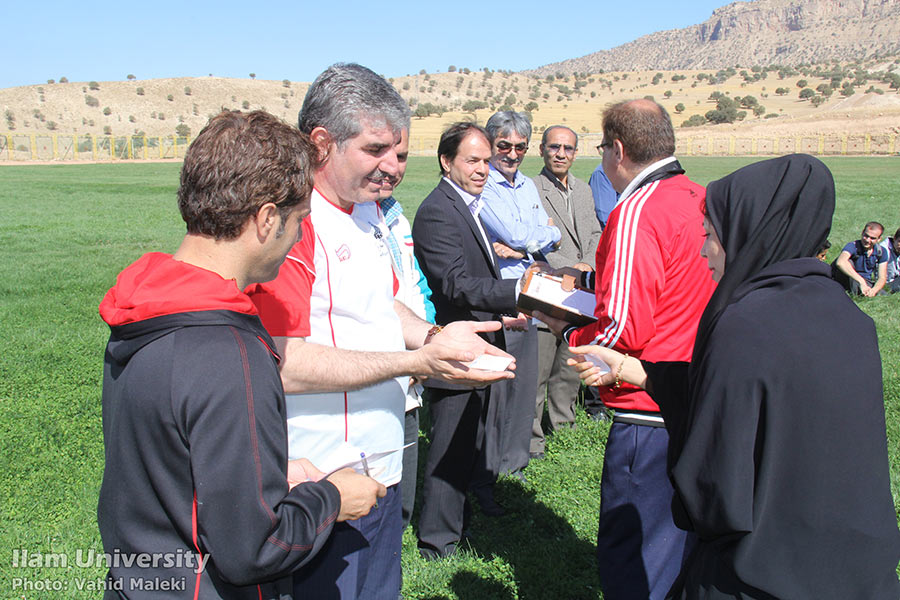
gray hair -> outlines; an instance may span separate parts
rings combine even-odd
[[[530,122],[524,113],[512,111],[500,111],[491,116],[485,126],[489,139],[492,144],[497,138],[514,132],[529,141],[532,131],[532,127]]]
[[[541,145],[546,145],[547,138],[550,132],[555,129],[564,129],[570,132],[574,136],[575,142],[575,147],[577,150],[578,144],[578,134],[574,130],[567,126],[563,125],[553,125],[546,128],[542,134]]]
[[[406,103],[396,90],[383,78],[364,66],[352,63],[336,63],[320,74],[309,88],[299,115],[298,128],[308,135],[317,127],[324,127],[337,145],[341,147],[351,138],[361,134],[364,120],[374,127],[389,127],[396,132],[410,127],[410,112]]]

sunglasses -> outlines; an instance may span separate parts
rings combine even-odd
[[[549,144],[544,147],[549,153],[553,155],[558,154],[561,149],[569,156],[574,156],[576,148],[570,145],[553,144]]]
[[[507,141],[500,141],[496,143],[497,151],[501,153],[508,153],[514,148],[517,154],[524,154],[528,148],[528,144],[524,142],[516,144],[513,144]]]

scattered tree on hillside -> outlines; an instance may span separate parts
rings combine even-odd
[[[190,87],[189,86],[185,86],[183,91],[186,96],[190,96],[192,95],[192,91]]]
[[[664,97],[669,98],[673,95],[673,92],[670,90],[666,90],[664,93]]]
[[[817,95],[810,98],[810,102],[814,107],[818,107],[826,101],[826,98],[823,96]],[[766,116],[770,116],[772,115],[768,115]]]
[[[679,103],[675,105],[675,111],[680,114],[681,113],[685,110],[685,106],[683,103]]]
[[[112,111],[110,107],[105,107],[102,112],[103,112],[104,115],[107,116],[111,115]]]
[[[250,102],[247,100],[243,100],[242,103],[242,107],[244,110],[248,110],[250,107]]]
[[[55,82],[55,80],[53,79],[48,79],[47,82],[49,84],[54,84]]]
[[[100,87],[99,83],[95,81],[91,81],[90,83],[89,81],[89,89],[94,91],[100,89]]]
[[[94,107],[98,107],[99,105],[99,100],[92,96],[88,95],[86,96],[85,97],[85,102],[87,106]]]
[[[175,130],[176,134],[180,137],[189,137],[191,134],[191,128],[186,124],[183,123],[176,126]]]
[[[797,87],[801,88],[805,88],[809,85],[806,79],[801,79],[796,82]]]
[[[174,96],[172,94],[168,94],[166,98],[167,100],[167,101],[171,102],[174,100]]]
[[[449,65],[447,70],[451,73],[457,71],[457,69],[455,65]]]
[[[128,74],[127,77],[128,81],[133,80],[135,79],[135,75],[133,74]]]
[[[462,106],[462,110],[465,112],[474,112],[474,111],[487,108],[488,106],[487,102],[480,100],[467,100]]]
[[[706,124],[707,120],[704,116],[697,114],[693,115],[682,123],[682,127],[690,127],[701,126]]]
[[[249,72],[249,77],[254,80],[255,80],[256,76],[256,74],[251,72],[250,74]]]
[[[716,109],[708,111],[705,115],[706,120],[714,124],[727,123],[732,123],[737,120],[743,120],[747,113],[744,111],[738,111],[738,104],[735,100],[721,94],[717,101]]]
[[[284,79],[282,82],[282,86],[285,88],[290,88],[291,84],[290,80],[288,79]]]
[[[64,76],[59,78],[59,83],[63,84],[68,82],[69,81],[67,77]]]
[[[779,87],[775,89],[775,93],[780,96],[786,95],[791,91],[787,88],[783,87]]]
[[[811,98],[816,95],[814,90],[810,88],[806,87],[801,89],[799,93],[799,98],[802,100],[807,100]]]

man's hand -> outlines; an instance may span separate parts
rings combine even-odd
[[[287,477],[290,489],[301,483],[310,481],[316,482],[322,479],[326,474],[316,467],[306,458],[300,459],[292,460],[288,461]]]
[[[860,290],[863,296],[868,297],[875,297],[872,286],[868,285],[870,284],[864,280],[862,280],[859,285],[860,285]]]
[[[386,487],[372,478],[360,474],[349,468],[344,468],[329,475],[326,479],[336,486],[340,494],[341,500],[340,511],[336,521],[355,520],[368,514],[373,505],[377,502],[377,499],[386,496]]]
[[[580,262],[573,265],[573,268],[578,270],[582,272],[591,272],[594,270],[592,266],[584,262]]]
[[[553,334],[562,340],[562,332],[571,325],[564,320],[555,318],[540,311],[534,311],[532,316],[545,323]]]
[[[487,354],[509,358],[513,357],[483,340],[477,333],[500,330],[501,323],[496,321],[485,322],[465,321],[457,321],[445,326],[442,331],[433,337],[429,343],[415,352],[421,352],[425,360],[423,375],[440,379],[452,383],[465,385],[482,386],[502,380],[514,378],[514,374],[510,371],[516,367],[514,361],[508,368],[509,370],[496,372],[469,368],[461,363],[473,360],[482,354]]]
[[[506,316],[502,316],[501,318],[504,328],[508,330],[519,331],[527,331],[528,327],[528,317],[523,313],[519,312],[516,317]]]
[[[495,252],[499,258],[508,259],[525,259],[525,253],[516,250],[500,241],[493,242],[493,247]]]

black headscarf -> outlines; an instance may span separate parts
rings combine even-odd
[[[725,252],[724,273],[700,320],[693,356],[694,361],[702,357],[708,337],[723,310],[735,300],[734,293],[740,285],[769,265],[794,258],[812,257],[829,234],[835,203],[834,180],[828,168],[819,160],[809,155],[794,154],[749,165],[707,185],[706,215],[716,232]]]

